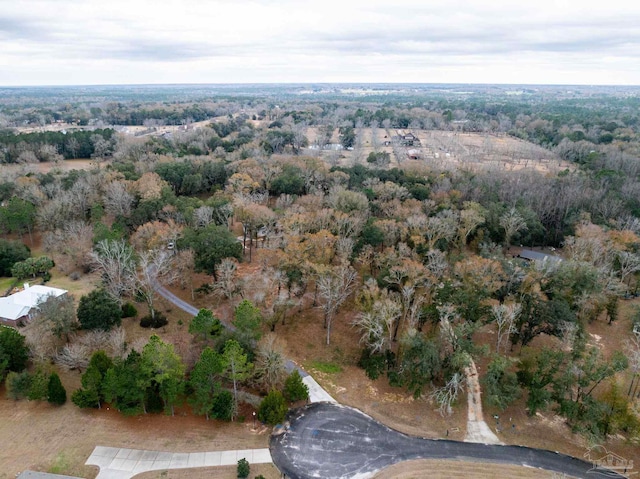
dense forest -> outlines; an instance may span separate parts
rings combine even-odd
[[[190,91],[151,88],[130,99],[126,91],[0,91],[0,230],[8,239],[0,240],[1,274],[16,278],[51,277],[50,270],[76,280],[98,271],[101,287],[77,300],[53,301],[16,334],[0,333],[0,370],[13,397],[44,397],[44,364],[82,371],[82,387],[71,395],[80,407],[98,407],[105,401],[127,414],[166,410],[187,402],[197,414],[228,420],[238,415],[238,385],[268,397],[260,415],[272,423],[282,419],[284,402],[305,399],[297,376],[286,374],[280,333],[294,316],[320,309],[326,345],[332,344],[334,323],[348,314],[360,348],[358,364],[372,380],[381,377],[419,397],[431,397],[447,415],[462,390],[464,371],[475,361],[488,361],[481,380],[487,404],[500,410],[524,396],[528,414],[553,409],[572,430],[600,440],[616,432],[636,441],[640,432],[637,409],[640,372],[640,314],[636,308],[618,351],[601,351],[590,340],[590,324],[618,321],[621,305],[637,298],[640,275],[640,151],[639,92],[631,89],[544,87],[363,86],[359,96],[321,85]],[[189,338],[197,357],[182,357],[173,345],[154,335],[144,344],[130,344],[120,328],[121,319],[141,312],[140,326],[158,328],[173,319],[158,308],[157,284],[188,290],[197,305],[213,299],[232,308],[232,317],[218,318],[206,307],[188,324]],[[533,262],[518,256],[526,246],[548,252],[547,260]],[[30,258],[34,235],[48,261]],[[259,275],[241,276],[241,264],[259,264]],[[75,159],[90,160],[85,168],[67,169]],[[192,282],[195,272],[210,276],[202,285]],[[40,163],[53,163],[52,169],[39,170]]]

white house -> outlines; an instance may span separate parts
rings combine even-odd
[[[39,285],[31,286],[26,282],[23,290],[7,297],[0,298],[0,323],[13,326],[19,325],[21,321],[28,319],[41,302],[45,301],[50,296],[58,297],[67,293],[66,290]]]

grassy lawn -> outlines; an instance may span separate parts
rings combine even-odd
[[[342,372],[343,369],[340,365],[333,362],[328,362],[324,361],[314,360],[307,363],[309,369],[313,369],[323,373],[332,374],[336,374]]]
[[[15,278],[11,277],[3,278],[5,277],[1,278],[0,279],[0,296],[4,295],[5,292],[13,285],[16,280]]]

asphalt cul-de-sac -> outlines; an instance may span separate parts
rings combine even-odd
[[[274,464],[290,479],[306,479],[310,478],[339,479],[367,478],[384,468],[403,461],[417,459],[436,459],[459,460],[519,465],[543,469],[573,477],[588,479],[609,478],[623,478],[610,470],[595,469],[591,463],[569,456],[549,451],[517,446],[492,445],[443,440],[433,440],[409,436],[384,426],[358,410],[337,404],[325,403],[315,403],[289,412],[287,426],[281,434],[276,433],[271,437],[270,448]]]

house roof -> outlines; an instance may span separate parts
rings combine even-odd
[[[543,253],[525,249],[523,249],[518,256],[521,258],[532,261],[538,261],[557,262],[561,262],[562,258],[555,256]]]
[[[66,293],[66,290],[39,285],[25,287],[25,289],[8,297],[0,298],[0,318],[8,320],[17,320],[26,315],[40,303],[44,301],[50,296],[58,297]]]

